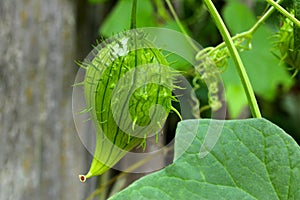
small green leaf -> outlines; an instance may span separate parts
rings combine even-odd
[[[188,199],[279,199],[300,199],[300,192],[299,188],[300,178],[300,148],[294,140],[280,128],[265,119],[248,119],[244,120],[233,120],[229,121],[211,120],[187,120],[180,123],[177,130],[175,146],[175,155],[180,151],[186,142],[186,137],[197,133],[190,147],[171,165],[160,171],[145,177],[135,182],[126,189],[111,198],[111,200],[126,199],[177,199],[181,200]],[[213,128],[212,124],[219,125],[223,125],[219,139],[211,151],[204,158],[199,158],[199,151],[209,128]],[[219,134],[214,131],[213,134]]]

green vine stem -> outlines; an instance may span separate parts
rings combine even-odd
[[[281,13],[286,17],[289,19],[295,24],[299,27],[300,27],[300,21],[297,19],[291,14],[282,7],[276,2],[272,0],[266,0],[266,1]]]
[[[265,13],[254,25],[248,32],[252,33],[252,34],[258,29],[261,24],[265,22],[265,20],[269,18],[271,14],[275,11],[275,9],[272,5],[271,8],[268,9],[266,13],[265,11]],[[276,3],[278,4],[284,1],[282,0],[277,0]]]
[[[300,51],[300,28],[299,26],[295,26],[295,23],[294,25],[294,48],[296,51]],[[294,0],[294,7],[295,17],[296,19],[300,19],[300,0]]]
[[[168,21],[172,18],[171,17],[169,13],[165,8],[164,3],[164,1],[160,0],[154,0],[153,2],[157,10],[158,16],[166,21]]]
[[[252,38],[253,35],[256,31],[271,15],[276,9],[272,6],[265,12],[265,14],[264,15],[260,17],[258,21],[248,30],[244,32],[238,34],[233,37],[232,36],[233,41],[239,38],[246,38],[244,37]],[[223,48],[226,46],[225,42],[222,43],[218,45],[218,46],[213,49],[217,50]],[[278,4],[284,1],[282,0],[278,0],[276,3]]]
[[[166,2],[170,10],[172,15],[173,15],[174,18],[182,33],[185,33],[183,34],[188,35],[185,29],[179,19],[179,18],[176,13],[174,8],[171,3],[170,0],[166,0]]]
[[[245,92],[247,97],[251,112],[253,117],[257,118],[261,118],[261,115],[252,87],[241,59],[235,46],[227,28],[217,10],[211,0],[204,0],[205,3],[211,15],[215,22],[217,27],[221,34],[229,51],[234,62],[238,73],[240,78]]]
[[[249,30],[238,34],[231,38],[234,40],[244,37],[249,37],[251,38],[252,36],[261,25],[269,18],[272,13],[276,10],[275,7],[271,6],[267,11]],[[282,14],[289,18],[292,21],[298,26],[300,27],[299,24],[299,20],[298,20],[284,9],[283,8],[279,4],[283,2],[283,0],[278,0],[275,2],[272,0],[265,0],[268,1],[272,1],[272,4],[270,3],[271,4],[278,5],[277,7],[279,11],[280,10],[283,11]],[[216,47],[215,50],[225,47],[225,42],[223,42]]]
[[[131,25],[130,29],[135,29],[136,27],[136,14],[137,0],[133,0],[132,8],[131,19]]]
[[[174,17],[176,23],[181,31],[184,35],[188,36],[188,33],[187,32],[184,27],[180,21],[179,17],[177,15],[175,10],[170,1],[171,0],[165,0],[167,4],[167,5],[169,8],[173,17]],[[192,41],[190,41],[189,37],[187,37],[188,42],[190,43],[193,48],[197,51],[201,51],[200,50]]]

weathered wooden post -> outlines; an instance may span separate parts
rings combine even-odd
[[[72,86],[77,69],[74,63],[76,51],[76,1],[64,0],[26,0],[22,1],[14,0],[0,0],[0,7],[0,144],[0,200],[63,199],[80,200],[89,195],[84,193],[89,184],[81,184],[78,180],[77,174],[81,173],[84,168],[84,162],[87,154],[76,133],[72,116]]]

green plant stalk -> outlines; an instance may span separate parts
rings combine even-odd
[[[269,18],[271,14],[275,11],[275,9],[272,5],[271,8],[268,9],[266,13],[265,11],[265,13],[253,26],[249,31],[246,31],[252,34],[259,28],[259,26],[265,22],[265,20]],[[277,0],[275,3],[279,4],[283,2],[283,0]]]
[[[131,25],[130,29],[135,29],[136,27],[136,14],[137,0],[133,0],[132,10],[131,17]]]
[[[154,5],[155,5],[159,16],[166,21],[169,21],[171,17],[167,10],[165,9],[164,2],[163,0],[154,0]]]
[[[251,112],[253,117],[257,118],[261,118],[261,114],[252,87],[241,59],[227,28],[217,10],[211,0],[204,0],[205,3],[211,15],[214,20],[216,25],[222,36],[229,51],[234,62],[245,92],[247,97]]]
[[[294,23],[294,48],[296,51],[300,51],[300,27],[295,25]],[[300,19],[300,0],[294,0],[294,11],[295,17],[296,19]]]
[[[176,13],[174,8],[171,3],[170,0],[166,0],[166,2],[170,10],[172,15],[173,15],[174,18],[182,33],[185,33],[183,34],[188,35],[185,29],[179,19],[179,18]]]
[[[165,0],[170,10],[172,15],[176,22],[176,23],[181,31],[185,36],[189,36],[188,35],[187,31],[185,29],[180,21],[179,17],[177,15],[175,10],[170,1],[171,0]],[[188,42],[190,43],[193,48],[197,51],[201,51],[200,50],[189,38],[190,37],[187,37]]]
[[[291,14],[282,7],[276,2],[272,0],[265,0],[276,9],[282,14],[289,19],[295,24],[299,27],[300,27],[300,21],[297,19]]]
[[[276,9],[272,6],[271,6],[263,16],[259,18],[259,20],[248,30],[244,32],[238,34],[233,37],[232,36],[233,41],[239,38],[250,36],[248,37],[252,37],[252,36],[257,30],[271,15]],[[224,46],[226,46],[225,42],[220,43],[218,46],[213,49],[216,50],[226,47]],[[283,0],[279,0],[275,3],[279,3],[283,2]]]

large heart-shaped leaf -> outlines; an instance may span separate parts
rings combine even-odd
[[[300,199],[300,148],[293,139],[280,128],[265,119],[249,119],[245,120],[220,121],[218,120],[189,120],[181,122],[178,127],[177,132],[175,146],[175,162],[171,165],[160,171],[147,176],[137,181],[126,189],[112,197],[111,200],[126,199],[161,199],[165,200],[170,199],[258,199]],[[206,138],[212,139],[214,134],[219,138],[212,150],[205,157],[199,157],[199,152],[204,140],[208,144],[215,144]],[[176,157],[186,143],[187,138],[194,135],[196,134],[191,146],[180,157]],[[208,130],[212,130],[210,137],[205,136]]]

